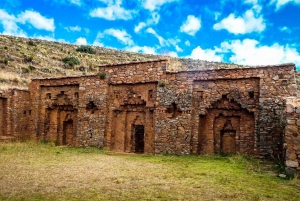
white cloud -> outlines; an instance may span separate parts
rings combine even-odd
[[[175,47],[176,51],[179,52],[183,52],[183,49],[181,48],[176,44]]]
[[[166,51],[166,55],[173,57],[178,57],[178,54],[176,52],[172,51],[168,51],[167,53]]]
[[[194,36],[196,33],[201,27],[201,23],[200,19],[199,19],[192,15],[188,15],[187,19],[182,25],[180,28],[180,31],[188,34]]]
[[[83,29],[81,27],[77,25],[78,26],[74,26],[66,27],[65,28],[68,32],[72,31],[75,32],[79,32]]]
[[[185,45],[188,46],[190,46],[190,41],[186,40],[188,41],[185,41]]]
[[[231,52],[232,56],[229,58],[231,62],[239,64],[248,65],[270,65],[284,63],[295,63],[296,65],[300,65],[300,55],[296,49],[292,48],[287,45],[283,46],[276,43],[270,46],[260,45],[258,41],[251,39],[245,39],[242,41],[238,40],[234,40],[230,42],[222,42],[221,47],[223,52]]]
[[[282,28],[281,26],[280,31],[290,33],[292,32],[291,29],[285,26],[283,27]]]
[[[134,29],[135,33],[139,33],[141,29],[142,29],[148,25],[144,22],[140,22],[137,26],[136,25]]]
[[[150,18],[145,22],[140,22],[136,27],[135,25],[134,31],[137,33],[141,32],[139,31],[146,27],[150,25],[153,25],[158,24],[159,20],[160,20],[160,16],[158,12],[153,11],[152,13],[151,11],[151,18]]]
[[[122,43],[129,46],[134,45],[134,43],[130,34],[129,34],[124,30],[122,30],[110,28],[111,29],[107,29],[103,31],[105,32],[99,32],[94,43],[94,45],[100,45],[100,46],[104,43],[98,43],[99,40],[108,37],[106,36],[111,36],[117,39]]]
[[[86,38],[80,37],[78,39],[77,37],[76,44],[81,45],[87,45],[87,41]]]
[[[147,46],[133,46],[131,47],[127,47],[126,49],[127,51],[136,52],[149,54],[153,54],[156,55],[157,53],[155,48]]]
[[[82,5],[82,4],[81,0],[70,0],[70,3],[80,6]]]
[[[28,23],[35,27],[36,28],[42,30],[53,31],[55,30],[54,19],[52,18],[47,18],[43,16],[39,13],[35,11],[31,11],[27,10],[26,11],[18,15],[18,19],[17,21],[23,24]]]
[[[158,34],[157,33],[153,28],[148,28],[146,31],[146,32],[151,34],[155,36],[159,41],[160,45],[164,45],[165,43],[165,39]]]
[[[23,37],[27,37],[27,34],[21,29],[20,28],[16,23],[17,19],[15,16],[9,14],[4,10],[0,9],[0,24],[2,24],[4,30],[1,34],[7,35],[11,35]]]
[[[121,8],[122,0],[114,0],[116,1],[111,0],[109,1],[101,1],[107,4],[107,7],[102,8],[97,8],[93,10],[90,12],[90,16],[93,17],[103,18],[107,20],[114,20],[118,19],[123,20],[128,20],[133,18],[133,15],[137,12],[133,10],[127,10],[122,7]]]
[[[220,22],[215,24],[213,27],[216,30],[226,29],[229,32],[235,34],[242,34],[254,32],[261,32],[265,29],[266,25],[265,26],[264,20],[262,16],[260,16],[256,18],[254,15],[254,11],[250,9],[251,10],[247,10],[243,17],[235,17],[234,14],[230,14],[227,18],[225,18]]]
[[[199,46],[194,49],[193,48],[191,55],[187,57],[189,58],[203,60],[211,61],[215,61],[219,62],[223,60],[221,59],[224,58],[220,55],[217,55],[218,51],[218,50],[207,49],[203,49]]]
[[[142,6],[146,9],[150,10],[151,11],[157,10],[163,5],[167,3],[171,3],[179,0],[139,0],[142,2]]]
[[[300,0],[271,0],[270,4],[273,5],[275,4],[276,8],[277,11],[287,4],[289,3],[300,4]]]

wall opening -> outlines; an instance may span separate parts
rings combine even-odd
[[[63,124],[63,128],[62,145],[66,145],[70,144],[73,137],[73,120],[67,120],[69,121],[64,121]]]
[[[135,125],[134,133],[135,143],[135,153],[144,153],[144,145],[145,147],[144,138],[144,126],[142,125]]]

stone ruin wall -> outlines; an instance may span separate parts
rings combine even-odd
[[[297,90],[295,79],[295,68],[293,64],[255,68],[203,70],[199,71],[167,72],[168,64],[166,60],[155,61],[103,66],[99,67],[99,73],[106,72],[106,79],[101,79],[99,75],[89,76],[41,79],[36,79],[31,82],[28,91],[15,90],[3,92],[0,98],[0,121],[1,135],[11,135],[17,137],[29,137],[34,140],[41,140],[54,141],[60,145],[106,147],[114,151],[159,154],[165,153],[182,155],[187,154],[206,154],[236,151],[250,155],[258,155],[262,157],[281,155],[284,137],[285,107],[285,97],[296,96]]]
[[[294,97],[288,97],[286,103],[286,111],[285,132],[284,141],[285,157],[285,161],[287,168],[291,168],[293,169],[300,170],[300,117],[300,99],[298,99]]]
[[[33,134],[32,138],[39,140],[55,141],[59,144],[77,146],[94,146],[103,147],[105,131],[107,108],[107,101],[106,97],[107,89],[107,84],[106,80],[100,80],[98,76],[85,76],[83,77],[74,77],[51,79],[45,79],[33,80],[30,85],[29,89],[32,93],[32,113],[36,118],[34,120],[37,127]]]
[[[29,91],[23,90],[13,89],[8,90],[0,92],[0,129],[1,133],[0,137],[7,138],[5,137],[12,138],[22,139],[29,138],[33,127],[34,126],[31,121],[31,112],[32,112],[31,108],[30,95]]]

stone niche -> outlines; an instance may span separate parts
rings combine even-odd
[[[154,147],[154,105],[156,98],[156,83],[145,83],[147,84],[125,85],[113,85],[109,87],[112,95],[112,101],[109,108],[112,118],[112,124],[110,124],[112,132],[110,142],[111,142],[110,146],[112,150],[121,152],[144,153],[153,153]]]
[[[197,153],[201,154],[206,153],[223,153],[228,154],[238,152],[252,155],[254,154],[256,137],[255,136],[255,125],[257,113],[259,93],[258,83],[259,79],[240,79],[238,80],[225,80],[203,81],[196,82],[194,89],[194,105],[199,116],[195,118],[198,129],[198,147]]]
[[[42,137],[43,140],[51,141],[55,141],[58,145],[72,145],[76,143],[77,118],[78,110],[78,85],[69,85],[71,86],[49,87],[42,87],[41,94],[43,100],[42,105],[40,111],[41,119],[44,119],[44,134]]]

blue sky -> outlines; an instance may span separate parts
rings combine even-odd
[[[300,0],[222,0],[218,1],[208,0],[0,0],[0,33],[10,35],[51,40],[69,43],[94,45],[144,53],[167,55],[212,61],[218,61],[250,65],[263,65],[285,63],[294,63],[300,68]]]

